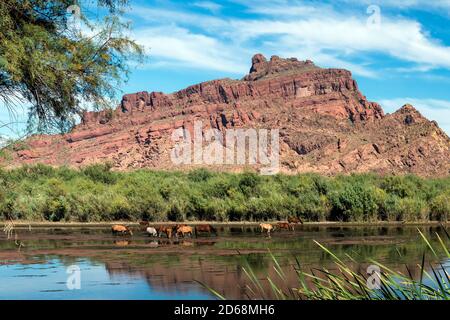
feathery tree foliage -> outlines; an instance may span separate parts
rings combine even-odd
[[[1,0],[0,6],[0,101],[12,112],[24,104],[29,105],[29,125],[39,132],[58,131],[68,131],[87,104],[98,107],[104,107],[114,95],[116,88],[128,73],[129,67],[127,63],[131,57],[142,58],[142,49],[124,33],[131,27],[122,17],[128,0],[87,0],[77,3],[73,0]],[[94,4],[98,11],[96,17],[91,16],[86,8]]]

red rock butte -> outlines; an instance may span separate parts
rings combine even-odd
[[[232,128],[280,129],[280,157],[281,171],[287,173],[315,172],[325,174],[374,172],[384,174],[414,173],[423,176],[437,176],[448,175],[450,171],[450,139],[438,126],[436,122],[428,121],[412,105],[405,105],[395,113],[386,115],[379,104],[367,101],[349,71],[340,69],[326,69],[318,67],[311,61],[300,61],[294,58],[284,59],[274,56],[268,61],[261,53],[253,57],[250,73],[241,80],[223,79],[200,83],[171,94],[141,92],[125,95],[120,105],[114,110],[84,113],[82,122],[67,135],[37,135],[29,138],[22,149],[13,153],[9,160],[2,160],[5,167],[13,167],[23,164],[43,163],[56,166],[63,165],[79,167],[95,163],[111,162],[118,171],[144,168],[185,170],[199,166],[177,166],[171,161],[170,152],[173,147],[172,134],[175,129],[183,128],[193,132],[194,121],[202,121],[204,130],[212,128],[222,131]],[[236,171],[247,170],[248,166],[228,165],[208,167],[217,170]],[[258,170],[262,164],[250,166]]]

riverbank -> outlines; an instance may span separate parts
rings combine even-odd
[[[113,225],[126,225],[132,227],[140,227],[139,222],[122,221],[100,222],[47,222],[25,221],[14,221],[14,226],[20,228],[32,227],[37,228],[105,228],[110,227]],[[427,222],[386,222],[374,222],[372,223],[360,222],[305,222],[302,226],[302,224],[295,225],[299,228],[303,227],[312,227],[316,226],[321,227],[398,227],[406,226],[410,227],[415,226],[419,227],[430,226],[438,226],[442,225],[446,226],[450,226],[450,222],[431,221]],[[241,222],[228,222],[206,221],[188,221],[182,223],[188,225],[211,224],[217,226],[244,226],[255,227],[259,226],[260,222],[243,221]],[[173,222],[161,221],[159,222],[149,222],[149,226],[166,225],[175,225],[181,222]],[[267,221],[263,223],[277,224],[284,221]],[[0,228],[6,226],[9,222],[2,221],[4,222],[0,222]]]
[[[237,174],[213,172],[201,169],[189,172],[179,172],[140,170],[128,172],[115,172],[107,165],[96,165],[78,170],[37,165],[27,166],[12,170],[0,170],[0,216],[5,220],[63,222],[97,222],[124,221],[128,223],[139,221],[207,221],[220,222],[271,221],[285,220],[291,216],[299,217],[305,222],[321,223],[326,222],[364,223],[391,222],[421,223],[432,221],[448,222],[450,214],[450,177],[427,179],[411,175],[403,176],[380,176],[372,174],[360,174],[326,177],[315,174],[261,176],[251,172]]]
[[[315,241],[325,246],[356,272],[365,270],[374,260],[393,270],[413,275],[419,280],[423,253],[429,250],[427,244],[423,241],[416,227],[330,227],[310,226],[298,227],[294,231],[282,230],[269,236],[260,232],[257,227],[221,224],[216,235],[204,235],[182,238],[154,238],[136,229],[132,237],[112,236],[108,225],[84,224],[78,228],[60,224],[53,228],[37,227],[16,229],[17,235],[9,238],[0,231],[0,282],[6,290],[0,290],[0,298],[28,298],[57,299],[79,294],[80,290],[66,290],[67,268],[77,264],[82,271],[82,285],[84,298],[100,298],[113,289],[115,293],[122,292],[125,298],[130,298],[130,291],[136,298],[145,299],[155,290],[159,296],[169,292],[172,299],[178,295],[202,288],[197,281],[207,285],[230,299],[249,299],[252,292],[246,288],[252,285],[242,268],[253,271],[257,279],[261,279],[263,288],[272,290],[266,278],[270,277],[278,287],[297,288],[299,283],[296,272],[300,263],[303,271],[327,269],[331,272],[336,269],[332,256],[323,251]],[[437,235],[446,242],[445,229],[438,227],[419,227],[441,259],[440,242]],[[274,256],[287,278],[281,279],[277,272]],[[426,257],[428,262],[436,261],[430,252]],[[251,298],[264,299],[266,295]],[[267,291],[271,298],[276,299]]]

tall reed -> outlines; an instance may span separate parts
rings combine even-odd
[[[331,271],[326,268],[315,269],[308,271],[304,270],[298,258],[294,270],[299,284],[295,287],[286,289],[286,286],[277,285],[277,283],[287,283],[287,276],[274,255],[269,252],[272,260],[276,278],[268,277],[262,280],[258,278],[248,263],[243,269],[249,283],[246,287],[247,294],[249,299],[270,299],[274,297],[280,300],[408,300],[450,300],[450,286],[449,267],[441,263],[426,262],[426,253],[424,252],[419,266],[420,274],[419,279],[414,278],[410,270],[406,265],[407,275],[375,261],[369,261],[380,271],[371,275],[355,271],[344,261],[323,245],[315,241],[318,246],[326,253],[331,256],[337,271]],[[440,245],[435,249],[419,229],[422,239],[436,261],[443,257],[450,259],[448,240],[443,239],[436,233]],[[199,283],[218,299],[226,299],[218,292],[203,283]],[[450,236],[444,227],[446,236],[450,241]],[[356,262],[352,257],[347,256],[352,262]],[[378,281],[379,286],[374,286],[374,281]]]

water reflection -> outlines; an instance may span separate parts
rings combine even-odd
[[[331,249],[340,257],[352,256],[357,262],[348,262],[354,269],[364,273],[370,260],[374,259],[398,270],[409,270],[414,278],[420,276],[418,265],[426,248],[415,227],[302,227],[295,230],[275,233],[270,238],[259,233],[257,228],[246,226],[219,227],[219,236],[207,236],[182,239],[152,238],[141,232],[136,232],[132,238],[113,237],[107,228],[97,228],[19,229],[18,234],[26,246],[19,252],[13,243],[0,235],[0,299],[197,299],[212,298],[209,293],[192,280],[203,282],[229,298],[244,299],[250,297],[246,287],[248,280],[243,271],[242,267],[250,267],[260,279],[268,277],[278,279],[271,260],[267,253],[269,249],[278,259],[287,276],[286,286],[291,287],[298,285],[294,269],[297,257],[305,268],[322,268],[334,269],[331,259],[312,240],[317,240]],[[66,284],[67,277],[66,268],[74,263],[81,268],[82,286],[81,290],[68,291]],[[420,230],[429,237],[432,243],[437,244],[436,232],[443,236],[442,227],[424,227]]]
[[[30,264],[25,266],[21,264],[4,265],[0,267],[0,299],[30,299],[34,300],[45,299],[61,300],[66,299],[210,299],[208,295],[203,293],[194,284],[186,284],[182,290],[172,291],[160,290],[157,286],[155,289],[147,279],[134,275],[133,272],[120,272],[108,270],[107,266],[87,260],[79,260],[75,263],[81,268],[81,286],[79,290],[69,290],[67,284],[66,263],[58,258],[53,258],[44,263]],[[128,270],[122,267],[123,271]]]

